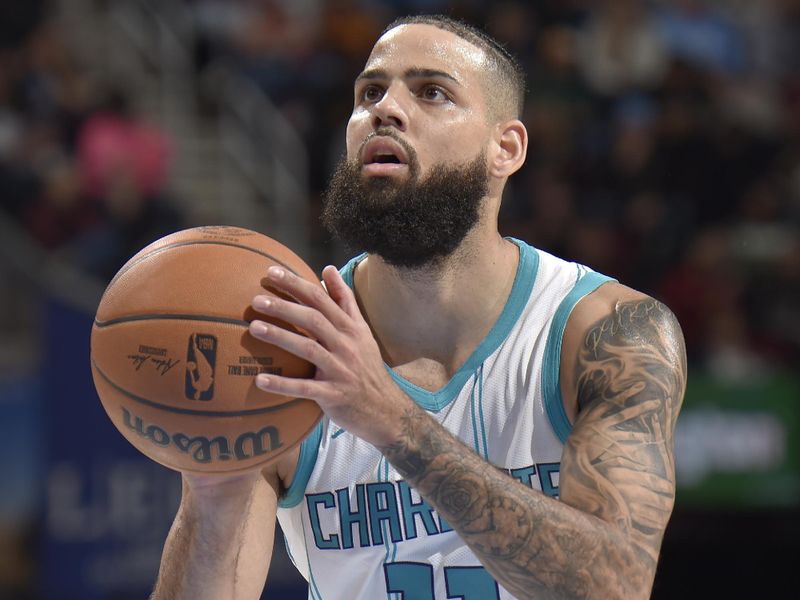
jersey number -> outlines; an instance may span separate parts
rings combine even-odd
[[[435,600],[434,589],[433,567],[429,564],[412,562],[395,562],[384,564],[384,571],[386,582],[387,592],[402,594],[402,600]],[[446,587],[447,599],[474,600],[500,600],[498,585],[483,567],[445,567],[444,572]]]

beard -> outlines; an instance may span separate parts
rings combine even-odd
[[[325,227],[353,251],[365,251],[379,256],[389,265],[405,268],[417,268],[439,264],[455,251],[479,219],[481,206],[488,191],[488,172],[484,152],[468,163],[453,165],[440,163],[434,166],[428,175],[420,179],[415,153],[404,143],[409,158],[409,174],[405,181],[397,181],[388,177],[362,178],[360,162],[342,159],[336,168],[326,192],[322,220]]]

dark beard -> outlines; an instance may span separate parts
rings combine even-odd
[[[488,175],[485,154],[481,153],[474,161],[459,165],[436,164],[428,175],[420,181],[415,164],[409,164],[410,173],[407,180],[399,183],[387,177],[377,177],[365,180],[361,174],[361,165],[356,161],[341,160],[333,175],[326,193],[322,221],[326,228],[355,252],[364,251],[378,255],[387,263],[396,267],[413,268],[436,264],[451,255],[478,221],[481,204],[488,191]]]

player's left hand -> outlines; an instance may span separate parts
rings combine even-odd
[[[263,390],[289,396],[307,398],[316,401],[331,419],[351,433],[376,445],[385,444],[393,439],[404,404],[412,402],[397,386],[385,368],[378,344],[361,313],[354,295],[335,267],[329,266],[322,271],[327,291],[280,267],[270,267],[267,276],[272,286],[296,299],[297,303],[273,296],[259,295],[252,300],[252,307],[259,312],[291,324],[309,333],[309,337],[260,320],[253,320],[250,325],[250,333],[258,339],[277,346],[314,364],[317,370],[313,379],[291,378],[270,374],[257,375],[256,385]]]

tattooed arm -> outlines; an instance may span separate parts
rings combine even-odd
[[[579,303],[571,317],[562,352],[562,389],[579,407],[576,421],[563,453],[560,478],[561,502],[526,487],[494,468],[446,432],[415,404],[405,409],[402,440],[380,449],[401,473],[457,531],[499,583],[519,598],[649,598],[660,546],[674,500],[673,430],[685,387],[685,358],[681,331],[673,315],[661,303],[615,284],[608,284]]]
[[[455,529],[495,578],[518,598],[556,598],[637,599],[649,596],[661,541],[674,501],[673,431],[685,384],[685,359],[681,332],[672,314],[662,304],[617,284],[606,284],[579,302],[569,319],[562,346],[561,381],[566,409],[578,418],[563,450],[560,480],[561,502],[520,484],[482,459],[452,436],[398,388],[384,367],[379,348],[351,290],[334,267],[323,270],[328,293],[291,273],[273,267],[268,273],[271,283],[303,304],[265,297],[254,298],[253,308],[312,333],[311,338],[254,319],[250,333],[314,363],[317,369],[314,380],[262,374],[255,381],[263,389],[280,394],[314,399],[336,423],[379,448],[401,473]]]

